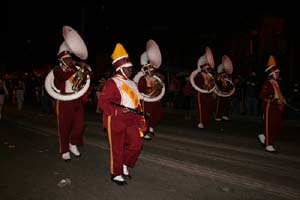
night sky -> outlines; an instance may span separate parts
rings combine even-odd
[[[258,18],[263,15],[272,15],[282,17],[287,20],[291,31],[298,30],[294,26],[296,14],[292,5],[273,4],[269,3],[263,4],[254,1],[235,4],[226,2],[222,3],[200,1],[192,3],[185,1],[176,2],[172,1],[168,2],[156,0],[152,1],[138,1],[141,3],[133,3],[113,1],[98,1],[94,3],[75,3],[71,1],[57,4],[53,1],[32,4],[27,1],[23,3],[16,2],[8,3],[1,7],[1,22],[2,26],[1,39],[1,62],[10,65],[25,67],[29,63],[35,65],[46,63],[57,63],[56,54],[63,39],[61,31],[63,25],[70,25],[80,33],[87,45],[89,52],[89,62],[93,64],[96,62],[95,54],[101,52],[104,60],[109,60],[116,42],[121,42],[125,47],[134,63],[138,64],[140,54],[144,51],[146,43],[149,39],[153,39],[159,44],[162,54],[164,65],[172,65],[195,67],[198,59],[204,52],[205,46],[210,46],[217,55],[226,53],[227,48],[222,44],[225,39],[239,36],[254,29]]]

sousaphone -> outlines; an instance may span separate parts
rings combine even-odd
[[[197,64],[197,69],[192,72],[189,77],[190,81],[191,84],[194,89],[202,93],[210,93],[214,91],[215,87],[214,77],[212,73],[211,73],[214,68],[215,64],[214,63],[213,55],[209,47],[206,47],[206,51],[204,55],[199,58]],[[206,75],[208,76],[208,80],[209,79],[207,84],[197,85],[195,81],[196,76],[203,71],[206,71]]]
[[[64,101],[74,100],[79,98],[86,93],[90,85],[90,78],[89,73],[91,69],[87,69],[87,68],[76,65],[78,71],[73,74],[71,78],[66,81],[66,87],[65,92],[60,91],[54,84],[54,78],[53,69],[49,72],[45,80],[45,88],[49,95],[56,99]],[[63,36],[65,41],[60,46],[58,54],[64,51],[68,51],[72,53],[82,60],[86,60],[88,56],[87,48],[83,40],[76,30],[69,26],[63,26]]]
[[[218,74],[216,80],[215,79],[216,86],[214,92],[219,96],[224,97],[228,97],[234,94],[235,90],[235,86],[230,77],[233,71],[233,65],[230,58],[226,55],[225,54],[222,58],[222,64],[219,65],[217,70]]]
[[[146,47],[146,51],[142,54],[140,59],[141,69],[135,76],[133,80],[138,84],[141,77],[145,76],[147,74],[152,70],[158,69],[160,66],[162,61],[161,57],[161,53],[159,47],[155,41],[150,39],[147,43]],[[141,93],[143,97],[143,100],[147,102],[154,102],[159,100],[164,96],[165,92],[165,85],[164,83],[159,76],[155,74],[151,77],[155,79],[154,84],[155,85],[151,88],[153,89],[147,93]]]

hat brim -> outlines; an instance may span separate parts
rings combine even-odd
[[[131,63],[126,63],[120,66],[115,69],[117,71],[122,68],[129,67],[133,67],[133,64]]]

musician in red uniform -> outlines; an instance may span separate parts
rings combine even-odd
[[[58,127],[59,141],[60,151],[63,161],[70,161],[71,157],[70,152],[74,154],[78,158],[81,154],[79,151],[78,146],[83,145],[84,116],[83,104],[81,96],[71,100],[66,100],[56,99],[56,110]],[[76,40],[72,41],[68,40],[69,44],[65,40],[61,45],[58,54],[59,65],[53,69],[54,81],[54,86],[61,92],[62,96],[68,94],[66,93],[71,92],[71,88],[69,86],[70,80],[74,78],[73,76],[78,70],[76,67],[76,62],[73,56],[77,56],[79,59],[83,59],[80,62],[81,67],[89,68],[90,72],[90,68],[84,60],[87,58],[87,53],[84,52],[84,55],[75,55],[74,50],[69,47],[72,46],[72,42],[76,43]],[[66,37],[73,37],[69,34],[78,34],[70,27],[62,29],[66,32],[65,39],[70,39]]]
[[[263,84],[260,92],[259,97],[262,102],[264,117],[263,115],[264,123],[264,134],[259,134],[258,137],[260,143],[264,145],[266,151],[273,153],[279,153],[278,152],[273,145],[281,127],[283,119],[283,113],[284,115],[286,101],[282,94],[279,86],[277,81],[279,77],[280,72],[276,65],[275,58],[271,55],[269,59],[267,67],[265,71],[268,75],[267,80]]]
[[[198,128],[202,129],[211,121],[213,112],[213,98],[212,93],[215,87],[213,79],[212,71],[214,67],[214,63],[213,56],[209,47],[206,48],[206,53],[198,59],[198,68],[191,74],[190,79],[192,85],[197,91],[196,96],[197,94],[197,106],[199,117],[199,119]]]
[[[137,83],[139,91],[144,97],[141,103],[144,111],[150,115],[146,117],[147,131],[143,138],[147,140],[151,140],[152,139],[151,135],[154,135],[154,130],[163,118],[164,113],[161,104],[160,100],[164,95],[165,86],[163,82],[164,78],[163,75],[156,71],[161,66],[161,55],[160,50],[158,46],[154,40],[149,40],[147,43],[147,47],[145,52],[141,56],[141,67],[142,67],[141,71],[137,73],[133,80]]]
[[[144,137],[143,138],[147,140],[151,140],[153,138],[150,136],[155,134],[154,131],[157,126],[163,118],[164,112],[162,108],[160,100],[153,101],[149,102],[144,100],[142,100],[142,105],[144,112],[148,113],[150,115],[146,117],[147,131]],[[138,84],[138,88],[140,92],[145,93],[146,93],[150,90],[153,90],[155,79],[154,81],[153,75],[149,75],[142,76]],[[154,74],[154,70],[151,70],[150,74]],[[161,80],[163,80],[162,77]]]
[[[112,64],[116,72],[113,76],[106,81],[100,96],[98,103],[103,112],[103,126],[107,131],[110,148],[110,170],[112,181],[119,185],[123,185],[127,184],[126,179],[131,179],[128,169],[128,167],[134,167],[142,149],[142,142],[141,137],[143,137],[143,129],[145,129],[145,120],[143,116],[136,113],[141,111],[140,99],[141,97],[136,84],[130,78],[132,74],[132,64],[127,53],[122,44],[118,43],[111,57],[113,61]]]
[[[229,120],[229,114],[231,107],[231,97],[226,97],[218,96],[217,94],[217,100],[216,111],[216,115],[215,120],[217,121],[221,121],[222,119],[226,121]]]
[[[218,77],[216,81],[216,89],[213,91],[217,94],[216,107],[216,111],[215,120],[217,121],[221,121],[222,119],[226,121],[229,120],[229,115],[231,107],[232,95],[234,92],[234,85],[232,81],[231,75],[233,71],[233,67],[232,63],[230,59],[226,54],[222,58],[222,64],[219,65],[217,70],[218,74]]]

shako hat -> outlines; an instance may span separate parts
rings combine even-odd
[[[266,67],[265,71],[269,76],[276,72],[277,72],[281,71],[277,68],[275,58],[271,55],[270,54],[268,61],[267,67]]]
[[[112,60],[112,64],[115,70],[118,71],[120,68],[125,67],[132,67],[133,65],[130,60],[129,57],[129,56],[125,49],[121,43],[117,43],[113,52],[111,56]]]

